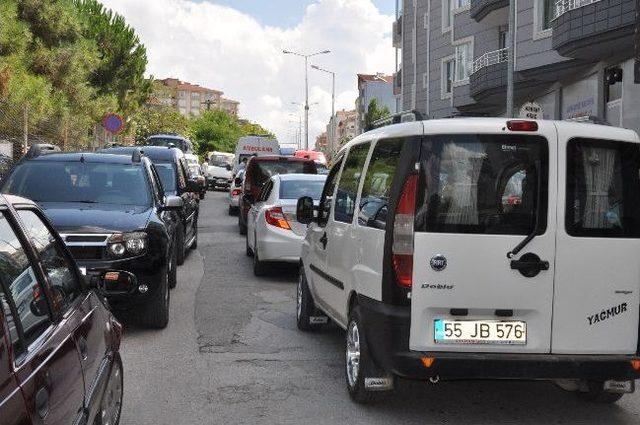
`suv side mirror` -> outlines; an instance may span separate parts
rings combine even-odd
[[[164,202],[162,206],[162,210],[167,211],[180,211],[183,207],[183,201],[181,197],[177,196],[166,196]]]
[[[299,198],[296,209],[296,217],[298,222],[308,225],[314,221],[314,200],[310,197],[307,196]]]

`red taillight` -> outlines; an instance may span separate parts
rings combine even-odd
[[[507,122],[507,128],[511,131],[526,131],[533,132],[538,131],[538,123],[534,121],[520,120],[511,120]]]
[[[243,192],[242,191],[241,189],[233,189],[231,193],[231,196],[235,197],[237,196],[241,196],[239,195]]]
[[[404,183],[396,211],[393,232],[392,261],[396,277],[396,281],[399,286],[407,288],[412,288],[413,260],[413,251],[414,227],[416,196],[418,181],[418,174],[411,174]]]
[[[292,230],[287,220],[281,207],[274,207],[265,211],[265,221],[270,225],[283,229],[288,230]]]

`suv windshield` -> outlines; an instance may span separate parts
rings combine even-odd
[[[47,162],[28,162],[20,165],[10,177],[4,188],[5,192],[31,199],[38,202],[75,202],[146,206],[152,203],[145,175],[142,167],[138,165],[123,164],[67,162]]]
[[[442,135],[427,137],[422,148],[422,166],[421,185],[419,189],[416,222],[416,231],[443,233],[469,233],[523,235],[531,233],[536,226],[536,216],[538,220],[537,233],[543,233],[546,228],[548,165],[548,143],[543,137],[515,135],[470,135]]]
[[[273,175],[284,174],[315,174],[317,173],[315,165],[312,161],[300,161],[278,160],[269,160],[267,161],[258,161],[255,168],[255,173],[253,176],[254,184],[260,187]]]
[[[163,163],[155,162],[155,166],[163,186],[165,192],[170,193],[176,193],[176,179],[175,175],[176,168],[174,163]]]
[[[188,149],[187,143],[183,140],[174,138],[151,137],[147,140],[146,144],[152,146],[168,147],[172,145],[186,153]]]

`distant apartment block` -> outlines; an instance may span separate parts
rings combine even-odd
[[[202,87],[196,84],[181,81],[175,78],[168,78],[161,80],[156,80],[153,93],[149,102],[151,106],[170,106],[175,108],[182,114],[186,116],[197,116],[206,110],[211,109],[220,109],[225,111],[232,115],[237,116],[238,112],[239,102],[222,97],[223,93],[222,91]]]
[[[348,141],[356,136],[356,127],[357,115],[356,110],[340,110],[332,117],[331,117],[326,129],[327,139],[327,148],[326,153],[329,158],[335,153]]]
[[[327,134],[328,133],[324,132],[317,136],[315,146],[315,150],[321,151],[322,152],[326,154],[327,153],[328,145]]]
[[[516,7],[517,21],[515,33],[515,104],[517,113],[524,104],[533,105],[534,116],[552,119],[567,119],[594,115],[612,124],[640,131],[640,85],[634,82],[634,27],[640,27],[640,17],[636,16],[637,0],[519,0]],[[395,93],[403,110],[416,109],[427,117],[437,118],[464,115],[504,116],[506,112],[508,9],[508,0],[401,0],[393,30],[393,42],[397,55],[397,65]]]
[[[393,76],[378,73],[373,75],[367,74],[357,74],[358,96],[356,100],[356,112],[357,116],[356,125],[356,133],[360,134],[364,132],[365,115],[372,100],[376,99],[379,106],[382,107],[386,106],[392,113],[396,111],[396,99],[393,92],[394,80]]]

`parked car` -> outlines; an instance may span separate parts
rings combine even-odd
[[[640,378],[639,310],[640,302],[640,268],[633,266],[640,256],[640,139],[634,131],[591,124],[547,121],[463,118],[406,123],[385,127],[361,135],[341,149],[327,180],[317,211],[311,198],[300,198],[297,209],[298,221],[310,225],[302,248],[300,277],[297,292],[297,324],[304,331],[318,326],[329,317],[345,330],[345,379],[349,393],[356,402],[366,402],[394,387],[395,377],[437,381],[457,379],[546,379],[591,401],[613,402],[634,389],[634,380]],[[520,200],[510,203],[510,195]]]
[[[199,196],[201,200],[205,198],[207,190],[207,183],[205,175],[202,170],[202,166],[200,165],[198,156],[193,154],[185,154],[185,158],[189,175],[189,179],[196,181],[199,187]]]
[[[140,151],[153,162],[165,193],[170,196],[179,196],[182,200],[182,206],[178,213],[180,224],[177,228],[177,265],[183,265],[188,249],[196,249],[198,240],[199,194],[201,190],[201,182],[196,178],[190,178],[186,161],[184,155],[179,149],[147,146],[127,147],[102,150],[100,152],[129,155],[136,151]]]
[[[147,138],[144,144],[148,146],[165,147],[174,147],[180,149],[183,153],[188,154],[193,154],[194,152],[193,145],[191,141],[184,137],[178,134],[174,133],[170,133],[166,134],[159,134],[153,135]]]
[[[239,230],[242,235],[246,234],[247,228],[247,215],[249,210],[259,195],[263,185],[271,176],[278,174],[298,173],[299,174],[317,174],[317,167],[314,161],[310,159],[278,156],[257,156],[251,158],[247,163],[244,176],[243,194],[239,201]]]
[[[97,280],[90,282],[84,278],[60,237],[35,203],[23,198],[12,196],[0,196],[0,270],[0,366],[0,423],[7,425],[81,423],[119,424],[123,399],[123,366],[119,351],[122,334],[122,326],[109,311],[102,299],[91,287],[98,284]]]
[[[221,152],[211,152],[208,163],[207,170],[207,182],[208,186],[211,190],[215,190],[219,188],[224,189],[229,189],[232,182],[232,172],[235,155],[233,154]]]
[[[244,179],[244,170],[240,170],[233,181],[229,191],[228,196],[229,207],[228,209],[229,215],[234,215],[238,214],[239,210],[239,202],[242,195],[242,190]]]
[[[158,172],[149,159],[137,152],[129,156],[94,153],[47,153],[32,149],[14,168],[2,184],[2,192],[30,198],[40,205],[57,230],[80,266],[89,276],[102,276],[109,272],[112,278],[99,288],[113,309],[151,327],[164,328],[169,319],[170,288],[176,285],[176,267],[179,248],[179,212],[183,206],[182,198],[165,193],[159,181]]]
[[[247,246],[246,251],[248,256],[254,257],[253,269],[256,276],[263,275],[271,262],[280,262],[299,263],[302,243],[308,226],[297,222],[295,214],[297,202],[300,197],[307,196],[318,202],[323,189],[326,176],[322,175],[298,174],[273,175],[264,185],[260,194],[248,213],[248,228],[246,242]]]

